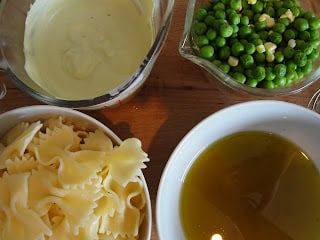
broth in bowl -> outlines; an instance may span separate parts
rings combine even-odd
[[[275,134],[261,131],[245,131],[232,134],[222,138],[208,146],[197,158],[190,168],[183,182],[180,199],[180,210],[182,225],[187,239],[221,239],[225,240],[288,239],[316,239],[320,234],[320,182],[320,176],[318,170],[306,153],[293,142]]]
[[[319,181],[318,170],[320,166],[320,150],[319,146],[320,132],[320,115],[304,107],[281,101],[260,100],[246,102],[234,105],[213,113],[190,130],[177,146],[171,155],[162,174],[157,194],[156,215],[157,226],[160,240],[171,240],[198,239],[219,240],[236,239],[255,240],[272,239],[315,240],[319,238]],[[212,231],[202,238],[200,229],[196,230],[197,236],[192,238],[189,235],[190,227],[185,231],[186,214],[181,209],[184,188],[189,188],[193,191],[200,191],[193,194],[194,200],[187,210],[193,210],[200,213],[202,208],[209,204],[213,212],[205,211],[204,217],[194,217],[193,228],[201,224],[204,218],[210,219],[205,222]],[[203,161],[207,172],[199,174],[200,183],[193,187],[188,179],[194,168],[201,168],[203,155],[208,161]],[[229,155],[219,155],[219,161],[210,158],[211,148],[217,149]],[[260,161],[255,161],[249,155],[247,162],[242,154],[253,154],[254,152],[263,156],[256,156]],[[290,153],[296,153],[296,159],[288,160],[285,149]],[[263,142],[269,142],[269,150],[264,149]],[[214,201],[210,200],[210,192],[214,192]],[[283,154],[277,157],[273,157],[276,152]],[[230,236],[224,235],[228,232],[235,234]],[[233,143],[227,143],[234,138]],[[272,229],[270,233],[265,230]]]

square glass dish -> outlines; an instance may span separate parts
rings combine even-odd
[[[230,9],[230,2],[236,3],[238,0],[211,1],[205,0],[189,0],[186,16],[184,29],[179,46],[179,54],[202,68],[210,80],[217,81],[228,88],[247,94],[262,96],[274,96],[294,94],[301,91],[318,80],[320,76],[319,39],[319,26],[312,30],[315,34],[316,42],[313,48],[316,53],[309,65],[302,77],[300,70],[294,71],[295,76],[290,78],[284,79],[283,72],[275,70],[277,64],[283,65],[289,70],[289,64],[297,62],[295,58],[281,60],[276,52],[281,51],[289,45],[288,36],[285,43],[284,31],[281,33],[283,41],[278,44],[274,44],[276,49],[271,50],[276,58],[267,62],[267,58],[268,50],[265,44],[266,42],[273,43],[270,39],[271,32],[275,32],[274,27],[275,23],[284,21],[283,18],[287,18],[286,29],[294,29],[294,22],[299,18],[308,18],[302,12],[298,15],[292,11],[297,16],[292,19],[284,14],[291,8],[284,5],[276,8],[274,16],[265,9],[268,3],[272,2],[276,4],[287,2],[294,2],[295,0],[242,0],[242,6],[238,9]],[[219,59],[221,48],[227,46],[229,57],[233,55],[234,42],[241,42],[244,48],[242,54],[246,54],[246,44],[254,42],[255,48],[255,52],[259,52],[259,56],[265,57],[264,63],[259,63],[254,55],[254,63],[249,67],[238,66],[241,65],[241,56],[236,56],[237,65],[229,67],[224,65],[230,65],[228,57],[224,62]],[[255,36],[260,35],[263,41],[262,45],[253,41],[253,36],[240,33],[241,27],[245,24],[236,20],[230,20],[229,13],[236,12],[240,19],[248,13],[242,12],[248,8],[253,13],[246,27],[251,29]],[[297,3],[301,9],[312,14],[314,18],[319,18],[320,14],[320,0],[305,0]],[[217,36],[221,36],[221,26],[226,26],[225,30],[228,26],[237,25],[231,37],[227,33],[223,32],[225,44],[218,45],[216,40]],[[203,54],[210,54],[205,57],[201,56],[201,44],[206,44],[215,49],[212,57],[209,52]],[[221,19],[210,24],[210,19],[203,20],[198,8],[208,8],[206,14],[213,16],[211,19]],[[297,51],[299,43],[302,37],[297,35],[298,30],[295,29],[296,34],[291,41],[291,47]],[[263,27],[257,30],[258,23],[264,21],[268,23],[265,16],[273,18],[273,25]],[[247,82],[240,78],[240,80],[230,69],[235,69],[246,76]],[[198,29],[196,31],[196,24],[202,21],[205,23],[205,33]],[[263,80],[254,78],[260,74],[256,69],[261,67],[264,68],[262,75]],[[261,10],[257,10],[254,6],[257,1],[265,7]],[[207,37],[211,29],[216,30],[215,36],[210,35],[213,40]],[[282,78],[277,79],[280,84],[274,84],[274,78],[280,74]],[[202,42],[196,38],[202,34],[206,39]],[[266,34],[264,38],[259,34],[263,30]],[[217,3],[223,8],[212,7]],[[275,76],[269,76],[270,68]],[[310,29],[311,23],[308,29],[300,32],[306,32]],[[309,42],[310,36],[303,42]],[[235,37],[237,40],[230,40]],[[252,74],[255,70],[256,75]],[[312,64],[312,70],[309,68]],[[211,5],[211,9],[207,7]],[[224,66],[218,65],[222,63]]]

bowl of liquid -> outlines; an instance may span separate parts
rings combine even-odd
[[[156,1],[139,0],[112,1],[108,0],[80,1],[71,0],[65,1],[27,0],[11,1],[1,1],[0,8],[1,67],[10,79],[21,89],[40,101],[52,105],[74,108],[91,109],[114,107],[124,103],[136,94],[146,80],[165,42],[171,22],[174,0]]]
[[[182,140],[171,155],[162,175],[157,195],[156,218],[160,239],[198,239],[219,240],[284,239],[316,239],[320,236],[319,223],[320,210],[319,203],[320,197],[319,150],[317,142],[320,138],[320,116],[316,113],[303,107],[290,103],[279,101],[260,100],[240,103],[214,113],[195,126]]]

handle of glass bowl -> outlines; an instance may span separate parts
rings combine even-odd
[[[6,94],[7,91],[6,86],[4,82],[0,81],[0,100],[3,99]],[[4,72],[6,68],[6,64],[3,56],[2,51],[0,53],[0,71],[3,72]],[[2,13],[2,11],[4,7],[4,5],[6,1],[7,0],[0,0],[0,16]]]
[[[1,49],[0,50],[0,72],[5,72],[5,70],[7,67],[6,61],[4,59]],[[7,91],[5,83],[0,80],[0,100],[4,98],[6,94]]]

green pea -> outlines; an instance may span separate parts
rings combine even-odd
[[[282,87],[286,86],[287,81],[285,77],[283,76],[277,76],[273,81],[276,85],[278,87]]]
[[[294,70],[288,69],[287,68],[286,76],[285,76],[287,80],[294,80],[296,76],[296,72]]]
[[[207,25],[203,22],[197,22],[194,27],[194,30],[197,35],[201,35],[205,34],[205,33],[207,30]]]
[[[253,39],[252,42],[255,46],[258,46],[263,44],[263,41],[259,38],[255,39]]]
[[[317,48],[320,44],[320,40],[318,39],[319,40],[314,40],[309,43],[312,44],[313,48]]]
[[[306,65],[307,61],[308,60],[306,55],[301,51],[297,51],[294,56],[294,60],[298,67],[302,67]]]
[[[276,44],[280,44],[282,40],[282,35],[280,33],[276,32],[271,32],[269,36],[270,41]]]
[[[253,6],[252,4],[252,9],[251,7],[252,11],[254,11],[256,13],[260,13],[262,12],[264,7],[264,3],[263,2],[258,0]]]
[[[237,11],[233,10],[235,9],[227,8],[225,11],[228,18],[231,16],[229,15],[236,14],[237,14]],[[224,5],[229,5],[229,3],[230,1],[226,4]]]
[[[222,71],[223,72],[226,74],[228,74],[230,70],[230,66],[228,64],[224,63],[222,63],[219,67]]]
[[[229,58],[231,51],[229,46],[225,46],[219,49],[219,53],[218,54],[220,59],[223,60],[227,60]]]
[[[243,44],[240,42],[238,41],[234,43],[231,46],[231,54],[234,56],[238,56],[243,52],[245,48]]]
[[[250,42],[251,41],[254,39],[256,39],[260,38],[259,34],[255,32],[252,32],[249,36],[248,38]]]
[[[212,46],[208,45],[206,46],[205,46],[201,48],[200,49],[200,56],[206,59],[209,59],[213,57],[214,53],[214,48]]]
[[[302,17],[308,20],[315,17],[314,13],[310,12],[311,11],[307,11],[303,13]]]
[[[279,63],[283,62],[284,60],[284,56],[282,52],[280,51],[276,51],[274,55],[275,57],[275,61]]]
[[[285,58],[289,59],[293,57],[295,53],[295,51],[292,47],[288,46],[284,48],[282,52],[284,53],[282,54],[286,57]]]
[[[313,47],[312,43],[305,42],[303,46],[302,45],[301,49],[305,55],[307,55],[311,54],[314,48]]]
[[[210,40],[208,41],[213,41],[217,36],[217,32],[213,29],[209,29],[206,34],[206,37]]]
[[[215,17],[211,15],[207,15],[204,19],[204,23],[208,25],[209,26],[214,27],[216,22],[216,21]]]
[[[287,18],[282,18],[278,19],[278,22],[286,26],[286,27],[290,25],[290,20]]]
[[[283,77],[287,74],[286,73],[287,68],[285,64],[276,64],[274,68],[274,73],[276,74],[277,78],[278,76]]]
[[[274,1],[272,2],[275,9],[278,9],[282,7],[283,6],[283,2],[281,1]]]
[[[269,33],[267,31],[263,30],[261,31],[259,31],[258,34],[260,37],[260,39],[265,40],[267,40],[268,36],[269,38]]]
[[[254,64],[254,60],[252,56],[248,54],[244,54],[240,57],[240,61],[243,67],[245,68],[249,68]]]
[[[213,10],[217,11],[218,10],[225,10],[225,5],[221,2],[216,3],[213,7]]]
[[[230,14],[229,13],[228,20],[229,18],[229,23],[233,25],[238,25],[240,22],[240,16],[235,12]]]
[[[222,37],[227,38],[231,36],[233,32],[233,29],[231,25],[224,23],[226,24],[222,24],[220,27],[220,28],[219,32]]]
[[[258,85],[258,82],[254,79],[249,79],[244,83],[247,85],[254,88]]]
[[[249,26],[241,26],[239,29],[239,33],[238,33],[241,38],[244,38],[252,33],[252,28]]]
[[[242,0],[242,9],[248,9],[249,7],[248,1],[246,0]]]
[[[309,74],[312,70],[312,62],[311,60],[307,60],[306,64],[301,68],[302,73],[305,74]]]
[[[230,0],[230,8],[236,10],[236,11],[240,11],[242,7],[242,1],[240,0]]]
[[[274,89],[275,87],[275,85],[273,81],[269,81],[266,80],[262,81],[261,86],[262,88],[269,89]]]
[[[253,76],[255,80],[259,82],[260,81],[264,79],[266,75],[265,68],[261,66],[257,66],[257,67],[253,69]]]
[[[222,61],[217,59],[213,59],[215,60],[212,60],[212,63],[218,67],[222,64]]]
[[[283,34],[283,38],[285,41],[289,41],[291,39],[295,39],[296,37],[296,32],[292,29],[286,29]]]
[[[223,10],[217,10],[214,14],[214,15],[216,18],[217,19],[224,19],[222,20],[226,19],[226,12]]]
[[[267,22],[265,21],[259,21],[255,23],[255,30],[258,31],[263,30],[267,28]]]
[[[265,61],[266,56],[265,55],[264,53],[255,52],[253,55],[255,62],[260,63],[264,63]]]
[[[287,69],[290,70],[296,70],[297,68],[297,66],[295,62],[293,61],[288,61],[287,64]]]
[[[199,35],[201,36],[197,36],[196,40],[196,44],[200,47],[204,46],[209,44],[209,41],[207,37],[203,35]]]
[[[281,7],[277,9],[276,12],[277,16],[280,17],[284,14],[285,14],[285,13],[287,10],[287,8]]]
[[[283,33],[286,29],[286,26],[282,23],[278,23],[280,22],[276,23],[275,23],[272,29],[274,31],[279,33]]]
[[[314,60],[318,58],[319,56],[319,51],[316,49],[312,49],[314,50],[310,53],[312,54],[309,54],[308,58],[312,60]]]
[[[243,14],[241,18],[240,16],[240,23],[238,23],[242,26],[248,26],[250,21],[248,16],[244,15]]]
[[[245,84],[246,78],[246,77],[243,73],[239,72],[234,72],[232,75],[233,78],[237,81],[243,84],[244,82]]]
[[[218,47],[222,47],[226,45],[226,39],[221,36],[217,36],[215,40],[215,42]]]
[[[315,17],[313,17],[309,19],[309,25],[311,30],[316,30],[320,28],[320,19]]]
[[[284,0],[283,2],[283,6],[284,8],[288,8],[288,9],[296,5],[295,1],[289,0]]]
[[[309,31],[310,35],[310,40],[313,40],[311,41],[315,40],[319,40],[319,34],[318,30],[311,30]]]
[[[292,12],[294,17],[298,17],[300,14],[300,8],[296,6],[295,6],[291,8],[290,7],[291,12]]]
[[[268,81],[270,81],[274,80],[276,76],[275,73],[274,73],[272,68],[271,67],[267,67],[266,70],[266,75],[265,79]]]
[[[301,79],[304,75],[302,71],[300,70],[302,69],[297,69],[296,74],[297,72],[298,77],[297,75],[297,79]]]
[[[294,22],[293,23],[294,28],[298,30],[299,31],[306,31],[309,27],[309,23],[307,19],[301,18],[296,18]]]
[[[254,44],[249,42],[249,44],[248,42],[245,46],[245,52],[248,54],[252,55],[256,50],[256,48]]]
[[[231,25],[233,29],[233,34],[236,34],[239,30],[239,29],[238,25]]]
[[[274,6],[266,6],[264,10],[265,13],[272,17],[276,16],[275,15],[275,11],[273,7]]]
[[[195,16],[198,21],[202,21],[206,16],[208,12],[207,11],[205,8],[200,8],[196,10],[195,15]]]

